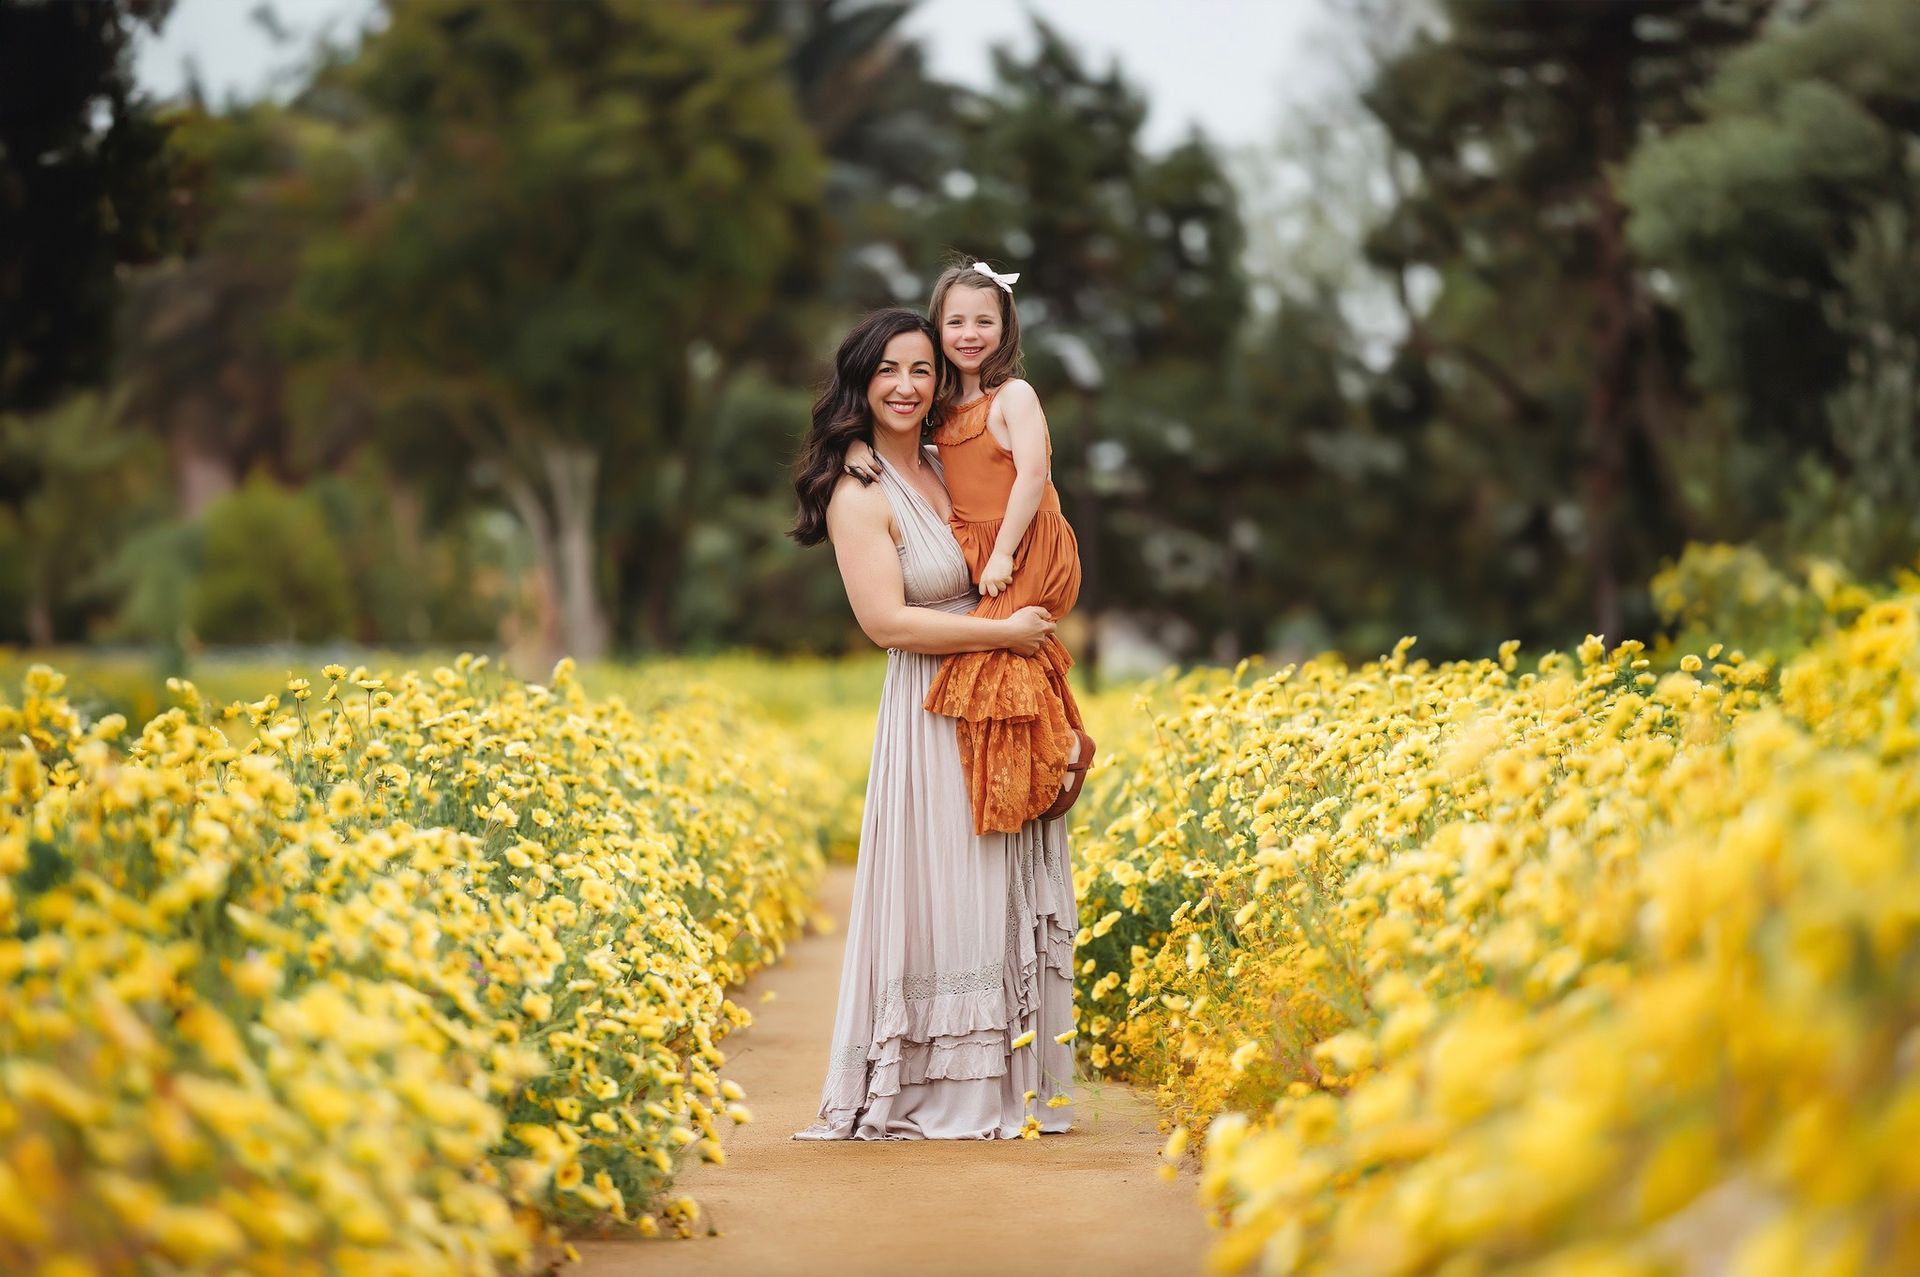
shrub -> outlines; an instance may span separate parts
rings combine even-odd
[[[191,626],[207,642],[244,643],[321,640],[344,635],[352,624],[353,610],[344,562],[320,507],[310,494],[286,489],[258,473],[242,487],[215,502],[205,514],[200,571],[192,587]]]

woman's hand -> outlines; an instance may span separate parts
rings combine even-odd
[[[982,572],[978,585],[980,592],[987,597],[995,597],[1008,587],[1014,570],[1013,555],[996,550],[990,556]]]
[[[867,442],[861,439],[854,439],[849,445],[843,460],[843,472],[855,478],[865,486],[875,482],[882,467],[881,461]]]
[[[1005,648],[1023,656],[1031,656],[1037,653],[1045,639],[1055,631],[1056,625],[1048,611],[1036,604],[1022,608],[1006,619],[1007,635]]]

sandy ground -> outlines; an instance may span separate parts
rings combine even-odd
[[[744,1086],[755,1120],[726,1134],[728,1165],[692,1167],[680,1180],[718,1234],[685,1240],[576,1241],[583,1265],[561,1271],[580,1277],[833,1274],[928,1277],[1012,1270],[1064,1276],[1167,1277],[1199,1273],[1210,1236],[1189,1173],[1168,1184],[1156,1174],[1161,1136],[1150,1100],[1121,1085],[1078,1086],[1075,1129],[1038,1140],[810,1143],[787,1138],[814,1119],[828,1053],[854,871],[836,866],[825,883],[819,910],[837,922],[833,935],[811,935],[791,945],[783,962],[752,979],[735,997],[754,1012],[756,1024],[726,1039],[727,1074]]]

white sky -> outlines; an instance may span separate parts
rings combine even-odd
[[[905,22],[906,30],[921,37],[933,70],[946,79],[983,88],[991,81],[991,47],[1006,43],[1025,53],[1032,47],[1030,14],[1036,14],[1064,35],[1099,70],[1116,60],[1128,79],[1145,91],[1151,108],[1145,128],[1147,145],[1156,151],[1181,141],[1196,123],[1215,141],[1233,147],[1266,143],[1281,125],[1285,106],[1328,88],[1332,63],[1317,56],[1329,23],[1323,0],[924,0]]]
[[[143,38],[136,51],[135,74],[141,85],[161,97],[175,96],[186,87],[188,62],[194,66],[210,99],[217,104],[232,96],[255,98],[270,90],[288,88],[294,72],[305,62],[314,38],[326,33],[343,42],[378,8],[374,0],[270,0],[273,13],[293,38],[284,47],[276,45],[252,14],[260,5],[259,0],[178,0],[157,37]]]
[[[922,0],[904,26],[923,41],[934,73],[957,82],[984,88],[991,79],[990,48],[997,43],[1031,49],[1029,14],[1037,14],[1061,31],[1099,69],[1114,60],[1148,96],[1147,144],[1157,150],[1179,142],[1196,123],[1215,141],[1234,147],[1266,144],[1281,126],[1285,104],[1319,93],[1337,75],[1324,49],[1328,20],[1324,0]],[[185,87],[185,63],[190,58],[212,100],[253,96],[288,83],[314,36],[326,31],[343,40],[376,11],[376,0],[272,0],[273,12],[296,39],[278,48],[251,15],[260,0],[179,0],[158,39],[145,41],[137,54],[136,75],[154,93],[168,97]],[[517,0],[558,4],[565,0]]]

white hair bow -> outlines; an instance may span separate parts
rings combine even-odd
[[[1012,285],[1018,281],[1020,277],[1019,272],[1003,274],[997,273],[985,263],[976,261],[972,266],[971,271],[984,275],[1010,294],[1012,290]]]

